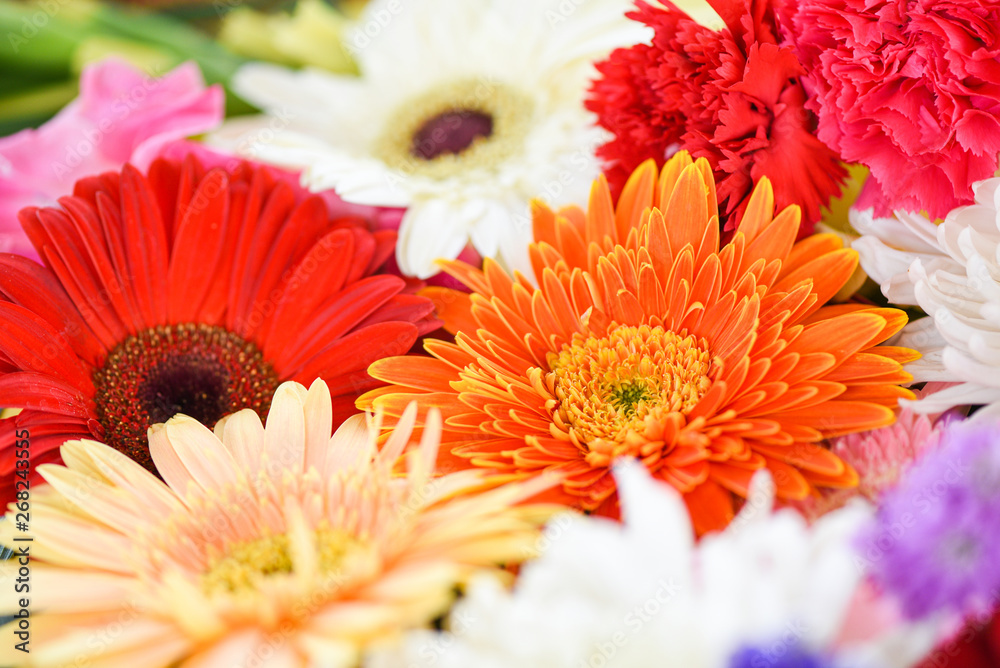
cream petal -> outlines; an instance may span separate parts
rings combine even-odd
[[[351,108],[364,101],[356,99],[364,92],[363,83],[355,77],[340,77],[307,69],[298,71],[267,63],[251,63],[240,68],[232,78],[231,85],[238,94],[258,106],[267,110],[280,121],[287,117],[284,122],[320,130],[331,123],[331,113],[345,105]]]
[[[417,402],[410,402],[404,410],[391,434],[381,449],[379,455],[379,460],[383,465],[391,468],[409,443],[416,420],[418,409]]]
[[[36,540],[32,547],[32,556],[60,566],[103,569],[110,572],[127,574],[133,571],[123,557],[129,554],[133,545],[130,539],[112,530],[78,517],[71,516],[52,508],[35,504],[32,509],[32,529]]]
[[[254,628],[228,634],[205,650],[196,654],[181,664],[182,668],[216,668],[224,666],[259,666],[263,668],[295,668],[308,665],[297,657],[292,646],[294,639],[293,632],[279,629],[270,633]]]
[[[530,280],[535,281],[534,273],[528,253],[528,246],[533,241],[531,219],[527,212],[529,205],[523,202],[517,204],[515,208],[507,208],[502,211],[497,211],[493,214],[496,221],[505,219],[505,223],[500,227],[499,248],[499,262],[510,274],[519,273]]]
[[[54,466],[45,470],[45,478],[53,488],[96,521],[113,528],[124,534],[131,534],[139,527],[147,523],[146,509],[136,502],[132,495],[120,489],[105,484],[91,476],[63,467]]]
[[[650,551],[665,555],[687,553],[693,546],[694,536],[689,513],[680,495],[671,488],[655,482],[641,463],[633,459],[618,459],[613,469],[621,500],[622,518],[626,525],[625,532],[632,534],[642,534],[646,543],[650,545]]]
[[[328,443],[325,458],[321,470],[328,477],[340,471],[346,471],[356,468],[364,462],[369,462],[375,451],[375,440],[370,432],[364,415],[358,414],[352,416],[342,423]]]
[[[106,467],[95,460],[94,453],[101,450],[110,450],[117,455],[121,454],[104,444],[90,440],[72,440],[64,443],[59,450],[64,464],[69,467],[92,476],[102,481],[110,483],[112,479],[107,475]]]
[[[268,474],[274,477],[280,469],[298,473],[302,472],[305,459],[305,427],[304,404],[306,397],[306,389],[297,383],[287,382],[278,387],[274,395],[265,426],[264,448],[267,458]],[[276,467],[273,472],[269,467]]]
[[[433,408],[428,411],[417,451],[420,455],[422,471],[426,472],[427,478],[433,473],[436,467],[443,425],[442,417],[439,409]]]
[[[167,484],[183,501],[189,490],[199,487],[170,443],[164,424],[153,424],[148,431],[150,453],[160,475]]]
[[[236,481],[236,463],[229,451],[215,435],[212,431],[196,420],[180,414],[168,420],[164,428],[166,439],[157,439],[155,450],[153,442],[150,443],[150,452],[159,469],[157,457],[165,447],[171,447],[177,458],[169,458],[171,465],[179,460],[188,472],[191,479],[204,489],[217,489]]]
[[[328,386],[322,379],[316,379],[309,388],[304,407],[305,419],[305,471],[312,467],[319,471],[323,471],[328,448],[333,430],[332,421],[332,401]]]
[[[286,504],[285,513],[288,541],[294,571],[296,575],[308,581],[318,576],[319,566],[317,549],[313,530],[307,525],[301,508],[297,504],[291,503]]]
[[[363,637],[372,635],[392,625],[396,617],[396,611],[390,606],[378,602],[358,601],[336,602],[312,616],[308,627],[315,633],[335,638],[349,638],[357,636]]]
[[[936,414],[957,406],[984,404],[990,404],[1000,401],[1000,389],[975,383],[962,383],[957,385],[938,391],[916,401],[901,399],[899,404],[904,408],[908,408],[918,414]]]
[[[454,563],[442,560],[437,562],[428,562],[413,564],[408,564],[385,573],[374,583],[365,589],[366,594],[375,598],[395,603],[409,600],[434,597],[443,592],[450,598],[453,584],[462,580],[466,569]]]
[[[257,413],[250,409],[244,409],[230,416],[227,420],[223,437],[223,444],[228,449],[238,466],[242,467],[244,471],[255,471],[259,468],[261,455],[264,449],[264,427]]]
[[[326,668],[350,668],[358,664],[359,652],[355,645],[325,636],[304,632],[298,634],[295,641],[300,651],[306,654],[309,658],[309,666],[322,666]]]
[[[113,618],[106,625],[72,631],[47,640],[33,648],[33,665],[60,667],[77,665],[81,658],[89,659],[87,665],[97,668],[135,668],[139,666],[170,666],[189,650],[189,643],[172,625],[143,617],[138,617],[126,610],[119,612],[120,619]]]
[[[32,604],[39,610],[62,613],[73,612],[115,611],[121,609],[127,605],[136,581],[133,577],[103,572],[98,572],[52,567],[45,564],[35,564],[32,571]],[[8,613],[13,610],[4,610]]]
[[[1000,379],[997,374],[996,367],[978,362],[954,347],[949,346],[943,350],[942,361],[946,369],[953,374],[954,379],[971,383],[981,387],[1000,390]],[[982,401],[973,401],[972,404],[982,404],[988,402]]]
[[[82,441],[77,443],[68,443],[63,446],[64,455],[69,448],[80,462],[85,459],[89,462],[87,471],[97,470],[103,479],[131,493],[147,514],[167,515],[183,507],[178,498],[166,484],[135,461],[110,447],[94,442]]]

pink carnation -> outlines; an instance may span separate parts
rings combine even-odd
[[[192,63],[183,64],[161,78],[152,78],[122,61],[112,59],[87,67],[81,75],[80,96],[39,129],[27,129],[0,140],[0,252],[11,252],[37,257],[18,223],[17,212],[27,206],[52,206],[57,197],[71,191],[73,184],[82,177],[108,171],[119,171],[126,161],[144,170],[167,144],[181,138],[205,132],[221,123],[224,113],[224,95],[220,86],[206,87],[197,66]]]
[[[852,434],[834,439],[831,450],[847,463],[855,468],[859,476],[858,492],[875,503],[882,492],[895,485],[907,467],[938,443],[941,430],[927,415],[919,415],[908,409],[903,409],[894,424],[880,429]]]
[[[803,80],[811,97],[806,106],[819,116],[818,137],[848,161],[867,165],[884,196],[876,215],[886,215],[893,209],[926,210],[932,218],[941,217],[957,206],[973,202],[971,183],[994,175],[1000,143],[1000,5],[972,0],[801,0],[790,5],[783,29],[807,72]]]
[[[883,492],[895,486],[908,467],[938,445],[944,428],[951,422],[964,416],[952,411],[936,415],[923,415],[906,408],[901,410],[894,424],[879,429],[855,433],[833,439],[830,443],[830,450],[857,472],[859,481],[857,488],[831,490],[791,504],[811,520],[842,506],[852,497],[860,495],[877,504]],[[918,398],[948,387],[949,383],[930,383],[922,390],[915,391]]]

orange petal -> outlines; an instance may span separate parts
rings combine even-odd
[[[653,196],[654,188],[657,178],[657,171],[655,162],[651,159],[645,161],[633,171],[622,190],[614,216],[615,226],[617,233],[616,242],[620,243],[626,239],[631,229],[637,228],[640,224],[640,218],[643,211],[653,206]],[[590,236],[590,240],[603,241],[604,236]],[[593,206],[593,190],[590,204]],[[603,206],[600,213],[604,214],[603,203],[599,203]],[[610,203],[610,193],[606,202]],[[599,180],[603,181],[603,175]]]
[[[688,245],[692,246],[692,253],[697,251],[704,233],[704,228],[710,221],[709,208],[706,198],[706,188],[702,172],[693,165],[682,172],[664,210],[664,214],[671,247],[676,254]]]
[[[733,500],[729,492],[713,480],[708,480],[684,494],[684,500],[689,510],[696,535],[702,535],[708,532],[723,529],[734,518]]]

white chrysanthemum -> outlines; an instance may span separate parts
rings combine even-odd
[[[689,668],[726,668],[734,652],[752,645],[777,658],[787,652],[824,653],[832,651],[849,666],[908,666],[930,649],[933,638],[926,627],[872,626],[864,641],[844,641],[844,620],[862,582],[849,541],[872,511],[861,502],[830,513],[810,527],[792,509],[772,513],[773,484],[766,473],[755,478],[747,506],[727,529],[695,544],[688,513],[680,496],[669,486],[654,481],[642,466],[624,465],[615,470],[622,496],[624,525],[599,517],[560,517],[551,522],[540,545],[543,555],[525,568],[512,594],[493,578],[474,579],[467,596],[450,614],[447,633],[418,632],[408,635],[402,647],[369,657],[369,668],[408,666],[519,668],[682,666]]]
[[[851,221],[864,236],[852,245],[859,251],[863,268],[879,285],[892,303],[917,305],[931,317],[912,322],[903,331],[896,343],[919,350],[924,357],[906,367],[917,381],[940,381],[960,383],[909,405],[921,413],[934,413],[963,405],[986,405],[975,417],[1000,415],[1000,212],[1000,179],[994,178],[974,184],[975,204],[954,209],[939,226],[916,214],[897,213],[895,219],[872,219],[870,213],[856,214]]]
[[[582,201],[600,170],[593,151],[606,138],[582,104],[589,81],[595,74],[592,63],[616,47],[633,45],[650,37],[646,27],[624,17],[632,2],[621,0],[373,0],[346,39],[358,62],[362,77],[339,76],[318,70],[294,71],[265,63],[246,66],[233,79],[237,93],[269,112],[267,118],[232,122],[210,141],[258,159],[304,170],[303,183],[315,191],[333,188],[347,201],[371,205],[408,207],[400,231],[397,258],[403,272],[423,278],[437,272],[436,258],[454,259],[470,241],[481,255],[500,259],[507,267],[531,275],[527,252],[531,237],[530,199],[540,198],[556,204]]]

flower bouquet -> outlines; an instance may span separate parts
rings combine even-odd
[[[387,0],[271,8],[233,3],[158,2],[155,9],[54,1],[0,4],[8,92],[0,103],[0,393],[0,489],[8,511],[1,524],[0,665],[57,667],[405,667],[976,668],[1000,664],[1000,313],[1000,6],[986,2],[911,0]]]

